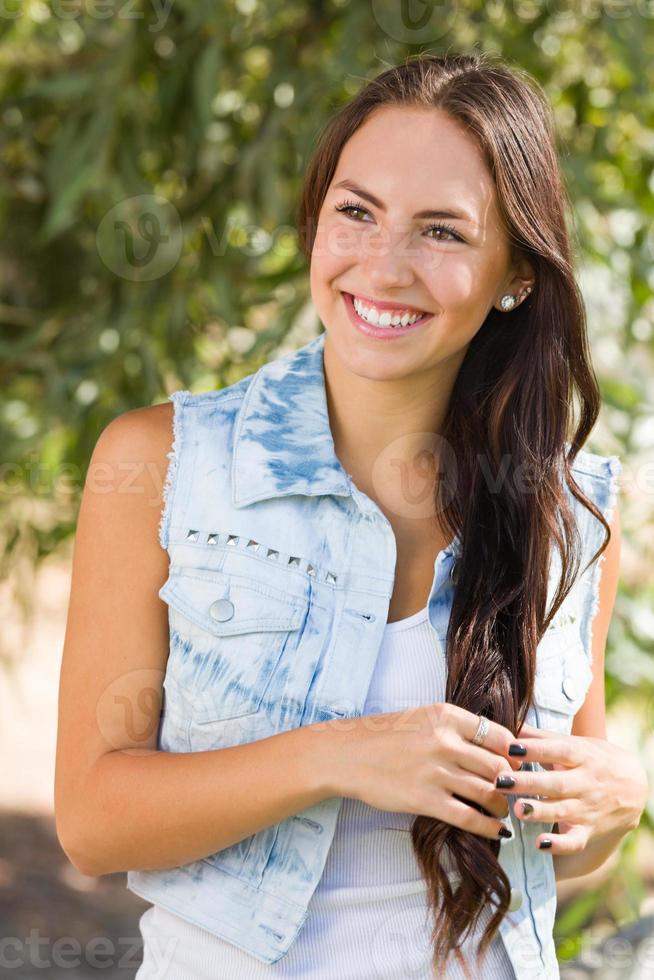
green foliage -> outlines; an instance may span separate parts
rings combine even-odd
[[[26,558],[35,563],[71,535],[89,456],[101,430],[114,417],[130,408],[157,403],[178,387],[204,390],[232,383],[274,356],[282,343],[296,344],[311,336],[308,275],[292,223],[302,172],[320,129],[332,111],[382,68],[418,51],[490,49],[529,71],[544,88],[554,108],[562,163],[574,205],[573,225],[581,283],[588,303],[591,349],[606,403],[590,449],[619,453],[625,465],[621,511],[625,546],[638,529],[638,549],[625,547],[625,565],[607,654],[607,693],[611,707],[639,692],[644,708],[652,704],[654,627],[646,614],[653,598],[651,512],[650,476],[644,474],[654,441],[652,418],[654,143],[654,12],[645,4],[496,2],[435,5],[427,28],[402,24],[395,0],[358,4],[351,0],[237,0],[99,4],[60,2],[5,3],[0,21],[0,220],[3,226],[0,269],[1,437],[5,460],[0,510],[4,578]]]

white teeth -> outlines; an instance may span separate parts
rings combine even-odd
[[[422,318],[425,314],[395,313],[388,311],[379,312],[375,307],[366,308],[360,300],[353,296],[353,304],[356,311],[360,317],[373,325],[377,325],[381,327],[390,327],[405,326]]]

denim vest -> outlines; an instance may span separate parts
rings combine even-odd
[[[392,527],[375,502],[357,488],[336,457],[327,408],[321,335],[224,389],[197,394],[184,390],[173,392],[174,425],[159,533],[160,545],[169,552],[169,575],[158,595],[168,604],[170,647],[164,682],[158,749],[173,752],[205,751],[245,743],[323,720],[361,715],[385,626],[394,583],[396,544]],[[165,870],[136,870],[127,872],[127,888],[272,965],[285,955],[310,913],[308,907],[327,858],[342,797],[331,797],[200,860]],[[511,839],[502,839],[498,858],[512,885],[511,909],[499,928],[518,980],[560,977],[552,933],[557,901],[552,854],[536,849],[534,838],[554,825],[512,819],[515,795],[508,794]],[[591,621],[597,609],[600,558],[581,575],[539,644],[534,699],[526,720],[533,725],[567,734],[591,684]],[[605,457],[581,450],[572,469],[577,482],[610,521],[622,465],[617,456]],[[444,644],[461,546],[459,536],[436,556],[428,609],[435,644]],[[581,571],[603,541],[603,526],[566,490],[577,519],[584,553]],[[560,567],[555,549],[548,589],[550,603]]]

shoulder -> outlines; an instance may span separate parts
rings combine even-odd
[[[112,535],[124,538],[134,547],[143,549],[156,542],[156,533],[163,497],[163,489],[173,437],[173,404],[166,403],[129,410],[111,420],[100,433],[94,447],[86,473],[78,522],[78,532],[84,534],[87,530],[97,535],[99,527],[112,529]]]
[[[608,539],[604,526],[585,507],[581,516],[581,532],[584,552],[592,567],[589,573],[591,585],[591,617],[595,616],[600,605],[607,630],[616,596],[621,555],[621,519],[619,503],[620,477],[623,464],[617,455],[602,455],[584,450],[580,450],[571,468],[574,478],[586,496],[590,498],[602,514],[609,527]],[[579,511],[580,505],[575,500],[573,504]]]
[[[618,455],[600,455],[581,448],[571,466],[571,471],[575,481],[584,493],[602,512],[610,524],[614,519],[620,487],[620,478],[622,471],[622,463]],[[578,504],[573,498],[572,503],[574,508],[578,509]]]
[[[127,411],[112,419],[99,434],[87,468],[76,526],[75,563],[97,583],[100,572],[112,582],[117,581],[127,566],[138,565],[142,579],[160,583],[165,577],[166,561],[157,544],[157,530],[162,500],[162,490],[171,440],[171,405],[164,404]]]
[[[217,419],[221,406],[240,405],[255,374],[250,375],[222,389],[196,393],[183,389],[172,392],[166,401],[152,406],[141,407],[129,410],[111,420],[101,432],[95,447],[94,456],[101,457],[121,458],[127,453],[131,458],[138,457],[150,462],[160,462],[164,468],[178,427],[182,428],[182,416],[190,412],[194,418],[201,419],[215,413]]]
[[[619,505],[621,462],[617,455],[603,455],[581,448],[571,465],[571,475],[576,485],[587,500],[591,502],[604,519],[609,531],[587,504],[578,499],[566,483],[563,488],[566,499],[573,513],[579,538],[580,552],[579,578],[583,584],[581,593],[586,595],[590,604],[585,614],[594,616],[597,606],[597,588],[600,568],[605,589],[615,590],[619,570],[621,545]]]
[[[622,466],[619,456],[615,455],[602,455],[580,448],[571,467],[573,472],[603,480],[619,477]]]
[[[131,462],[160,463],[165,467],[167,454],[171,447],[174,409],[174,404],[169,401],[160,404],[128,410],[110,421],[101,432],[97,440],[92,457],[92,463],[108,463],[117,466]]]

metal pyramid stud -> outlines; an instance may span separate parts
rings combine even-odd
[[[331,584],[335,584],[337,580],[337,576],[330,572],[328,572],[325,579],[327,583]]]
[[[269,549],[268,548],[266,557],[269,558],[278,558],[279,554],[279,552],[273,549]]]
[[[307,567],[307,574],[313,577],[315,577],[316,573],[316,571],[314,567],[309,563]]]
[[[237,546],[238,541],[239,537],[236,535],[229,534],[227,540],[227,545],[233,547]]]
[[[189,541],[198,541],[198,530],[189,529],[187,533],[186,540]]]
[[[211,532],[208,536],[207,543],[212,545],[217,543],[219,535],[218,532]]]
[[[247,544],[247,548],[251,550],[256,551],[258,550],[260,546],[258,542],[252,539],[250,539]]]
[[[301,565],[300,564],[300,559],[299,557],[291,556],[288,561],[287,565],[297,566]]]

